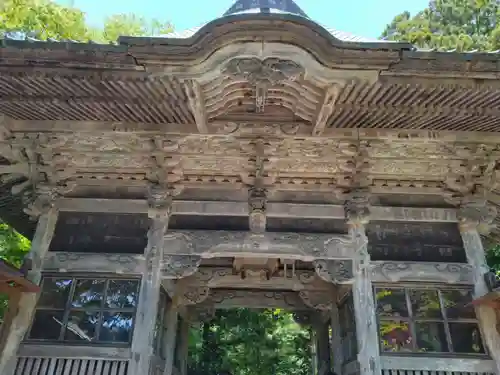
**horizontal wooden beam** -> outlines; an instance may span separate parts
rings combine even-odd
[[[381,355],[381,365],[384,370],[400,370],[429,371],[457,372],[486,373],[496,373],[494,360],[474,358],[443,358],[415,356],[415,357],[405,357],[397,355],[392,356],[388,355]]]
[[[371,262],[372,274],[372,281],[382,283],[395,282],[399,283],[404,282],[424,282],[474,285],[474,276],[473,267],[468,264],[453,263],[417,262],[402,262],[380,261]]]
[[[45,258],[43,264],[43,272],[88,272],[133,275],[141,275],[143,271],[143,266],[145,259],[142,254],[123,254],[101,253],[82,253],[60,252],[49,252]]]
[[[40,343],[24,343],[19,346],[18,355],[20,357],[51,358],[86,359],[123,360],[129,360],[131,353],[130,348],[121,347],[76,345],[44,345]]]
[[[146,214],[148,210],[147,200],[121,199],[69,198],[61,198],[56,205],[60,211],[71,212],[88,212],[115,213]],[[456,209],[434,208],[390,207],[373,206],[371,210],[371,219],[375,221],[406,221],[429,222],[457,222]],[[267,217],[284,218],[344,219],[344,207],[340,205],[316,204],[282,203],[271,203],[266,206],[266,213]],[[248,216],[248,202],[189,201],[178,200],[173,203],[172,211],[174,215],[227,216]]]
[[[257,276],[252,276],[251,272],[248,272],[247,277],[243,278],[238,274],[233,274],[233,269],[230,267],[200,267],[196,273],[183,279],[178,283],[184,286],[206,286],[212,289],[217,288],[250,289],[279,290],[286,290],[297,291],[306,290],[325,291],[331,293],[335,293],[334,286],[320,278],[315,271],[309,270],[297,270],[293,271],[288,267],[286,274],[284,270],[278,270],[269,281],[265,278]]]
[[[299,295],[295,292],[258,291],[240,290],[226,290],[220,289],[211,291],[207,299],[202,303],[195,305],[198,309],[203,307],[221,309],[226,309],[248,307],[260,309],[277,308],[288,310],[309,310],[312,308],[305,304]]]

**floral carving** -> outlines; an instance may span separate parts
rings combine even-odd
[[[317,274],[320,278],[329,283],[338,284],[351,283],[354,277],[353,270],[353,260],[317,260],[313,262]]]
[[[472,266],[467,264],[449,263],[440,263],[400,262],[378,262],[371,264],[372,269],[371,273],[373,281],[384,282],[382,281],[397,282],[425,281],[430,282],[461,283],[472,283],[474,278]]]
[[[273,85],[286,80],[295,80],[305,73],[305,69],[298,64],[290,60],[283,60],[275,58],[270,58],[263,60],[256,58],[236,58],[229,61],[223,69],[222,73],[238,78],[243,78],[247,80],[253,85],[262,84]]]
[[[332,295],[328,293],[320,291],[300,291],[299,294],[300,297],[306,305],[313,309],[322,311],[326,311],[330,310],[335,302],[335,299],[333,293]]]
[[[201,256],[174,255],[170,255],[165,257],[164,256],[163,267],[163,272],[162,276],[166,279],[177,279],[182,278],[193,275],[198,269],[201,262]]]

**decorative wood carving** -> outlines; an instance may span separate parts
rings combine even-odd
[[[259,291],[240,290],[220,289],[214,289],[216,290],[211,290],[209,298],[201,305],[215,306],[219,308],[226,308],[245,307],[249,305],[249,301],[251,301],[252,308],[282,308],[288,310],[307,310],[308,306],[304,304],[301,298],[294,292]]]
[[[327,282],[335,284],[339,284],[352,283],[354,278],[353,269],[353,260],[316,260],[313,262],[317,275]]]
[[[195,305],[206,301],[210,294],[210,288],[203,286],[193,286],[187,287],[183,286],[175,295],[175,300],[177,304],[186,306],[191,305]]]
[[[487,200],[481,199],[469,199],[460,206],[457,215],[461,223],[461,227],[471,227],[475,229],[477,228],[480,232],[485,233],[492,229],[493,221],[497,217],[498,211],[494,206],[488,204]]]
[[[195,80],[184,80],[186,94],[189,102],[189,105],[193,114],[199,133],[204,134],[208,133],[207,122],[207,117],[204,98],[202,90],[200,84]]]
[[[315,310],[326,311],[331,310],[332,306],[336,301],[335,295],[323,292],[317,291],[310,291],[304,290],[299,292],[299,295],[306,305]]]
[[[82,253],[60,252],[49,252],[45,258],[43,264],[44,271],[48,272],[52,271],[61,272],[88,272],[115,273],[127,275],[137,275],[142,273],[143,263],[145,260],[143,255],[127,254],[95,253]]]
[[[273,58],[269,58],[262,60],[255,58],[234,58],[227,63],[221,70],[222,74],[238,79],[245,79],[255,88],[256,104],[257,112],[263,112],[266,104],[267,92],[270,87],[287,80],[293,81],[305,74],[305,69],[298,64],[290,60],[284,60]]]
[[[195,255],[205,258],[220,257],[258,257],[263,255],[272,258],[299,259],[306,261],[312,261],[316,259],[348,259],[354,251],[350,240],[343,236],[333,236],[321,234],[286,233],[274,233],[254,234],[246,232],[228,231],[173,231],[167,233],[165,238],[166,254]]]
[[[341,92],[341,89],[338,84],[334,84],[326,89],[324,95],[323,101],[320,105],[316,119],[316,122],[314,126],[313,133],[314,136],[321,136],[326,126],[329,119],[333,112],[338,98]]]
[[[346,216],[349,222],[355,224],[364,224],[368,222],[370,218],[370,204],[371,194],[366,190],[355,190],[350,193],[348,198],[345,204],[345,210]]]
[[[163,260],[162,273],[162,277],[166,279],[178,279],[187,277],[193,274],[197,271],[202,259],[201,256],[195,255],[169,255],[168,235],[165,238],[165,256]]]
[[[373,282],[429,282],[457,284],[474,284],[474,272],[473,267],[467,264],[454,263],[406,262],[376,262],[371,264],[372,270],[371,275]]]

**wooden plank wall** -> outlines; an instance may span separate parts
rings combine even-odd
[[[16,369],[14,375],[127,375],[128,367],[128,361],[124,360],[85,359],[56,358],[24,357],[19,357]]]

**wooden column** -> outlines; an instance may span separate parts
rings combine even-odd
[[[330,360],[329,328],[329,324],[326,322],[324,322],[325,317],[321,314],[317,314],[313,320],[313,329],[315,330],[316,344],[317,366],[317,371],[318,375],[324,375],[331,369]]]
[[[484,276],[489,270],[487,264],[484,250],[480,235],[479,230],[488,230],[490,225],[496,216],[496,209],[487,206],[485,202],[471,202],[463,204],[459,211],[459,227],[468,262],[474,268],[474,298],[478,298],[486,295],[489,291]],[[496,329],[497,323],[496,314],[494,308],[483,304],[476,307],[476,312],[481,328],[481,332],[487,347],[491,356],[496,363],[497,373],[500,374],[500,337]]]
[[[348,220],[349,231],[355,246],[354,272],[353,295],[355,313],[356,331],[358,347],[358,359],[361,375],[381,375],[380,352],[373,289],[371,280],[370,263],[370,256],[368,252],[368,241],[365,232],[365,225],[369,220],[370,207],[369,204],[369,197],[363,193],[356,193],[351,195],[350,200],[346,202],[346,216]]]
[[[34,236],[31,245],[31,249],[26,261],[30,268],[27,274],[27,278],[38,286],[41,282],[43,261],[48,251],[55,229],[58,216],[58,212],[53,204],[53,200],[47,196],[40,196],[35,202],[37,209],[40,214]],[[13,305],[15,316],[11,321],[8,327],[4,330],[6,343],[2,353],[0,353],[0,374],[5,375],[10,375],[14,373],[16,365],[16,353],[20,344],[24,337],[31,322],[39,295],[38,293],[23,293],[17,302],[17,307]]]
[[[332,330],[330,345],[331,361],[334,373],[338,375],[342,374],[343,355],[342,346],[342,341],[340,331],[341,328],[340,323],[339,312],[337,303],[332,304],[332,309],[330,313],[330,322]]]
[[[179,331],[180,336],[178,340],[179,350],[178,349],[179,359],[179,371],[180,375],[187,375],[188,356],[189,334],[190,326],[189,322],[185,319],[181,319],[180,322],[181,326],[180,327],[180,333]]]
[[[313,326],[311,326],[310,329],[310,338],[311,360],[311,374],[314,375],[318,375],[318,360],[317,349],[318,351],[317,344],[317,333]]]
[[[150,207],[149,216],[151,220],[150,227],[148,234],[148,242],[145,252],[145,259],[144,268],[141,282],[138,306],[135,320],[134,333],[131,348],[130,375],[142,374],[147,375],[151,372],[154,347],[154,332],[157,318],[161,284],[161,272],[163,256],[164,240],[164,236],[168,226],[171,204],[171,196],[168,190],[156,186],[151,188],[150,195]]]
[[[169,305],[166,316],[165,323],[166,328],[164,338],[164,349],[165,351],[164,356],[165,360],[164,375],[172,375],[173,371],[174,364],[174,360],[176,345],[177,327],[179,318],[178,307],[174,299]]]

